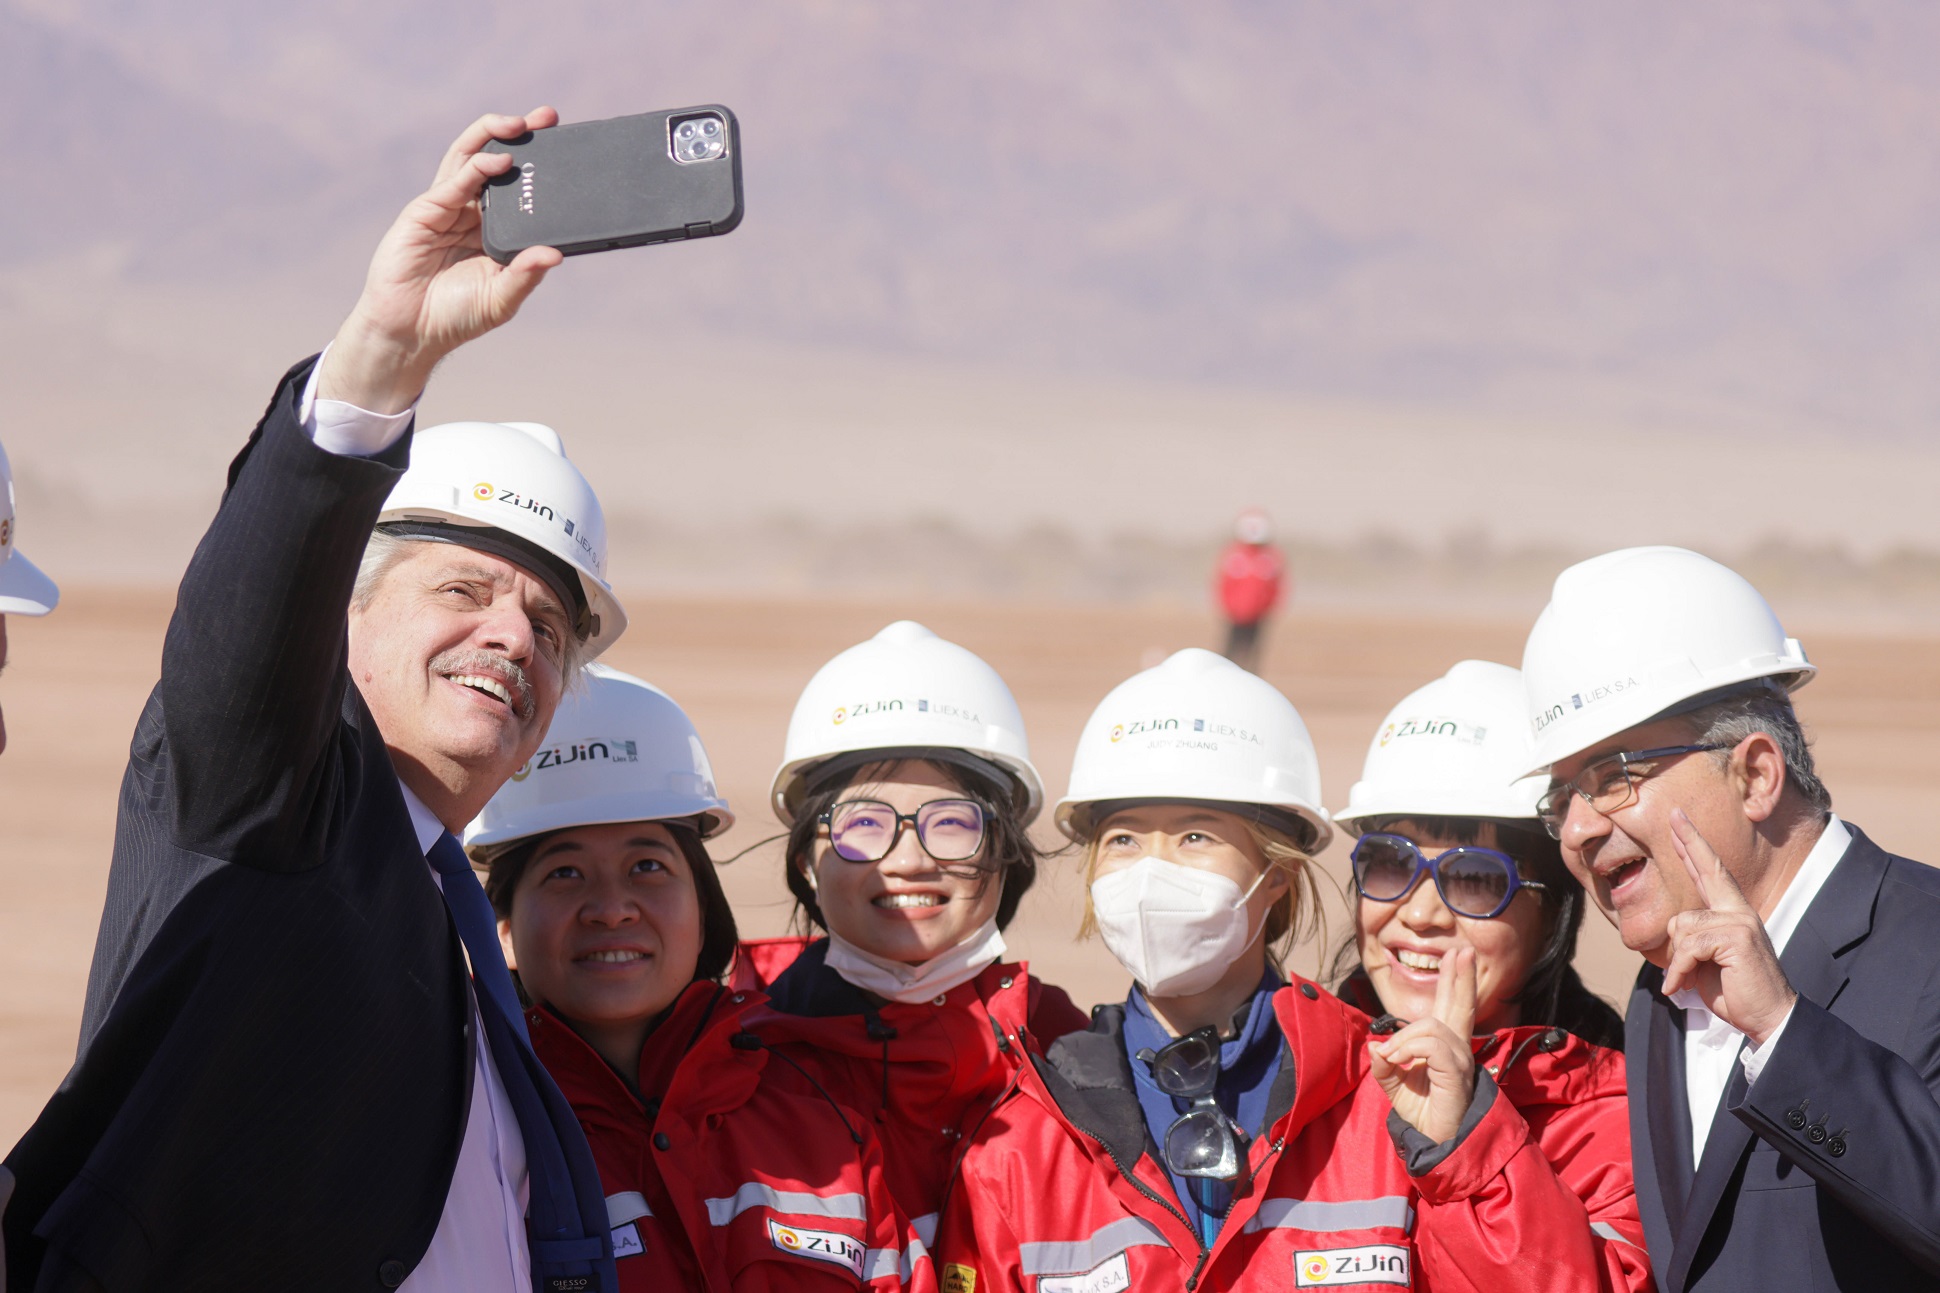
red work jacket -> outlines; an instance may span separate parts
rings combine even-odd
[[[1047,1062],[1026,1069],[965,1152],[935,1247],[938,1278],[946,1293],[1099,1293],[1302,1288],[1552,1293],[1609,1287],[1605,1262],[1578,1201],[1558,1180],[1513,1103],[1480,1074],[1473,1124],[1445,1157],[1418,1176],[1411,1176],[1390,1126],[1391,1105],[1366,1071],[1366,1016],[1297,977],[1273,1001],[1288,1048],[1272,1090],[1265,1132],[1249,1145],[1250,1185],[1239,1192],[1212,1247],[1203,1247],[1180,1208],[1138,1105],[1122,1037],[1122,1010],[1101,1010],[1089,1032],[1063,1040]]]
[[[774,1077],[788,1067],[751,1042],[747,1023],[764,999],[702,981],[686,990],[648,1040],[642,1055],[639,1097],[558,1015],[536,1007],[527,1016],[534,1048],[575,1110],[597,1160],[613,1233],[621,1293],[662,1293],[673,1289],[731,1293],[867,1289],[872,1293],[930,1293],[936,1287],[930,1260],[889,1191],[878,1143],[862,1114]]]
[[[1589,1227],[1603,1267],[1599,1282],[1585,1287],[1640,1293],[1655,1289],[1634,1190],[1623,1053],[1593,1044],[1562,1029],[1532,1026],[1507,1029],[1474,1039],[1477,1062],[1488,1071],[1519,1116],[1564,1190],[1579,1206],[1581,1217],[1572,1211],[1573,1224]]]
[[[1263,619],[1279,601],[1283,571],[1283,561],[1278,550],[1268,545],[1258,545],[1235,541],[1224,550],[1218,563],[1217,586],[1218,599],[1223,612],[1232,623],[1251,624]]]
[[[1036,982],[1021,963],[991,965],[974,979],[951,990],[938,1001],[916,1005],[881,1002],[844,981],[824,964],[828,943],[819,939],[773,985],[769,1005],[758,1025],[762,1033],[813,1074],[838,1101],[866,1111],[882,1144],[891,1192],[927,1243],[962,1144],[1011,1084],[1027,1053],[1039,1053],[1055,1038],[1084,1027],[1087,1019],[1062,990]]]

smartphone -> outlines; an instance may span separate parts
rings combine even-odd
[[[725,234],[737,227],[744,215],[738,125],[734,114],[722,105],[705,105],[553,127],[485,145],[487,151],[512,153],[518,164],[486,185],[482,198],[484,251],[504,264],[528,246],[552,246],[569,256],[649,244]]]

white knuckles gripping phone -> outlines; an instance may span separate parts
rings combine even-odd
[[[484,251],[503,264],[528,246],[552,246],[569,256],[633,246],[726,234],[743,219],[739,127],[733,112],[716,104],[557,126],[485,145],[487,151],[511,153],[517,165],[489,182],[482,196]]]

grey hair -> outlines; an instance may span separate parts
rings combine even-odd
[[[400,536],[375,529],[370,536],[356,575],[350,601],[350,609],[361,611],[368,608],[386,577],[409,555],[412,547],[433,541]],[[569,627],[566,633],[561,662],[562,694],[574,690],[579,685],[584,661],[584,644]]]
[[[1703,706],[1682,717],[1691,728],[1693,744],[1718,744],[1726,748],[1710,752],[1713,760],[1721,767],[1728,766],[1732,749],[1755,732],[1767,735],[1778,745],[1783,757],[1787,780],[1810,807],[1821,814],[1832,810],[1832,795],[1817,773],[1808,738],[1788,696],[1776,687],[1758,686]]]

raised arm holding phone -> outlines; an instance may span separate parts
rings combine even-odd
[[[411,435],[411,409],[443,356],[510,320],[561,254],[532,246],[502,266],[481,254],[479,193],[514,161],[484,146],[554,126],[558,114],[544,107],[523,116],[483,116],[451,145],[430,188],[408,205],[378,245],[363,294],[323,358],[291,369],[233,467],[221,508],[187,569],[122,787],[113,862],[75,1066],[6,1163],[18,1183],[4,1218],[9,1289],[28,1291],[214,1289],[590,1290],[615,1287],[604,1202],[577,1122],[532,1055],[484,896],[453,837],[541,743],[563,688],[626,624],[604,576],[604,530],[596,498],[546,428],[472,422]],[[500,502],[484,482],[553,495],[558,522]]]

